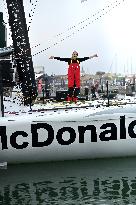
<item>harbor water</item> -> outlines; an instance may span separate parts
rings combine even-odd
[[[57,162],[50,162],[33,164],[7,165],[6,169],[0,169],[0,205],[88,205],[136,205],[136,158],[115,158],[113,159],[82,160],[69,161]]]

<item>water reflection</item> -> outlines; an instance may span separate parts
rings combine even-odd
[[[127,159],[93,160],[87,160],[60,162],[56,162],[41,164],[34,164],[16,165],[8,166],[8,170],[0,170],[0,205],[58,205],[82,205],[86,204],[93,205],[97,204],[106,205],[114,204],[118,205],[125,204],[129,205],[136,204],[136,183],[135,170],[136,172],[135,158],[129,158]]]

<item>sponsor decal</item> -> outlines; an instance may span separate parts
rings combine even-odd
[[[58,144],[62,145],[63,146],[69,145],[74,143],[77,137],[79,138],[79,143],[84,143],[85,137],[85,133],[86,131],[90,131],[90,141],[95,143],[99,140],[105,142],[113,140],[117,140],[117,127],[115,123],[106,123],[101,125],[100,128],[100,132],[98,135],[96,126],[94,125],[89,124],[85,126],[78,126],[78,134],[75,130],[74,127],[63,127],[57,130],[57,132],[56,136],[55,136],[54,131],[53,127],[50,124],[46,123],[39,123],[35,124],[31,124],[32,143],[32,147],[46,147],[52,144],[54,140],[55,137],[56,137]],[[27,143],[27,138],[29,137],[27,132],[23,131],[15,131],[9,136],[10,138],[10,144],[13,148],[18,149],[23,149],[28,147],[29,143],[28,141]],[[8,149],[7,139],[6,126],[0,126],[0,135],[2,147],[2,150]],[[126,139],[126,133],[125,116],[120,116],[120,127],[119,125],[120,133],[120,139]],[[136,133],[134,132],[134,128],[136,125],[136,120],[133,120],[128,126],[128,135],[132,138],[136,138]],[[44,135],[44,131],[48,132],[47,133],[46,140],[44,141],[40,141],[39,137],[38,132],[41,128],[43,131],[43,137]],[[17,141],[17,137],[18,139],[21,135],[24,139],[22,143],[23,144],[18,144]],[[69,138],[68,140],[64,140],[64,136],[67,131],[69,134]]]

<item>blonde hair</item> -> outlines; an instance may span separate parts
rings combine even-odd
[[[76,53],[78,57],[78,52],[77,51],[73,51],[72,55],[73,54]]]

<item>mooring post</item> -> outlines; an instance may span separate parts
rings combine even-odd
[[[45,92],[44,88],[42,89],[43,95],[43,104],[44,104]]]
[[[109,89],[108,80],[106,83],[107,90],[107,94],[108,104],[108,108],[109,106]]]
[[[0,61],[0,114],[3,118],[4,116],[4,109],[3,96],[3,88],[2,75],[2,66]]]

